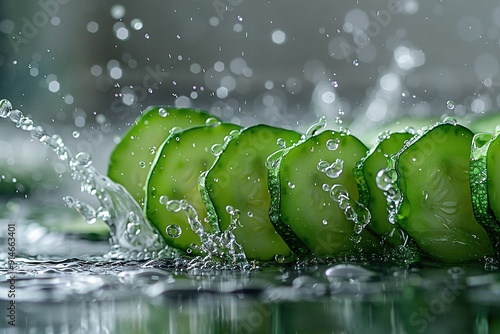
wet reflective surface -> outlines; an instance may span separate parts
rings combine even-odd
[[[18,237],[14,272],[8,268],[7,253],[1,253],[0,272],[0,298],[5,306],[15,299],[16,313],[16,331],[30,333],[366,333],[493,333],[500,331],[500,276],[494,264],[477,263],[473,265],[444,267],[429,262],[405,266],[398,264],[366,262],[349,260],[321,265],[287,265],[244,271],[214,271],[187,270],[187,261],[170,259],[135,261],[110,259],[102,256],[110,247],[101,231],[91,237],[88,232],[71,233],[56,231],[50,225],[10,216],[2,219],[1,225],[15,224]],[[12,275],[15,276],[15,298],[8,298]],[[6,249],[6,227],[1,233],[2,249]],[[6,333],[16,333],[3,321],[2,326]],[[16,205],[11,203],[10,208],[2,212],[12,212]],[[40,217],[49,222],[51,214]],[[75,218],[71,212],[64,219]]]

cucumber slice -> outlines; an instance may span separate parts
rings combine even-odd
[[[137,202],[143,207],[145,192],[144,188],[146,183],[148,174],[157,150],[169,135],[173,127],[184,129],[205,124],[208,121],[215,118],[208,113],[197,110],[189,109],[176,109],[167,107],[155,106],[147,109],[141,117],[137,120],[135,125],[128,130],[111,154],[108,170],[108,175],[110,179],[124,186]]]
[[[277,163],[276,168],[272,169],[270,186],[276,203],[272,208],[271,216],[278,231],[290,231],[304,244],[309,253],[317,257],[335,256],[367,246],[373,242],[373,236],[366,230],[360,231],[361,243],[357,243],[355,223],[347,218],[347,214],[341,207],[348,203],[336,203],[324,189],[325,184],[335,189],[345,189],[349,195],[351,208],[356,209],[352,204],[353,200],[357,201],[359,196],[353,170],[359,160],[366,155],[367,149],[356,137],[347,134],[330,131],[325,131],[304,141],[287,151]],[[326,161],[331,167],[330,172],[325,173],[326,169],[322,166]],[[289,246],[298,253],[296,243],[293,239]],[[290,241],[289,233],[284,235],[285,240]]]
[[[396,181],[401,191],[401,198],[397,210],[397,222],[415,241],[426,256],[445,262],[458,262],[476,260],[492,255],[493,251],[488,235],[474,217],[469,180],[469,163],[473,133],[468,129],[462,126],[445,122],[439,123],[421,135],[413,138],[410,143],[399,152],[395,161],[395,169],[398,176]]]
[[[267,261],[271,260],[287,258],[292,255],[290,250],[279,234],[275,230],[269,218],[269,213],[271,200],[268,188],[268,170],[266,166],[267,157],[280,148],[277,143],[289,145],[300,140],[300,134],[293,131],[264,125],[257,125],[245,129],[235,138],[229,141],[208,172],[201,184],[202,195],[207,205],[207,210],[217,218],[220,229],[224,231],[232,228],[230,216],[227,211],[228,206],[240,211],[239,222],[232,231],[237,241],[242,247],[248,259]]]
[[[377,184],[377,175],[382,170],[388,168],[390,160],[390,156],[396,154],[404,145],[406,141],[412,138],[414,134],[407,132],[388,132],[380,136],[380,141],[360,162],[356,167],[355,172],[356,178],[360,192],[360,202],[368,208],[371,214],[371,221],[367,227],[375,234],[382,237],[391,244],[399,246],[403,244],[404,240],[401,235],[401,231],[397,225],[389,222],[386,198],[384,191],[379,188]]]
[[[198,189],[198,180],[201,173],[205,171],[213,164],[215,157],[210,150],[213,145],[224,141],[224,137],[232,130],[238,130],[242,127],[233,124],[224,123],[214,126],[207,126],[195,127],[169,136],[162,146],[151,169],[146,189],[145,209],[148,219],[159,231],[169,246],[184,250],[191,249],[194,254],[198,254],[192,244],[200,245],[200,238],[191,228],[185,215],[177,212],[168,211],[165,207],[165,202],[160,203],[160,197],[165,196],[170,200],[185,200],[193,206],[206,231],[213,232],[212,226],[205,221],[207,213]]]

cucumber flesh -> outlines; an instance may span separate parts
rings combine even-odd
[[[108,175],[110,179],[124,186],[127,190],[140,205],[143,206],[145,194],[145,187],[150,168],[155,157],[156,152],[169,135],[172,128],[176,127],[184,129],[205,124],[209,120],[215,118],[206,112],[190,109],[179,109],[157,106],[153,107],[149,107],[130,129],[124,135],[111,154],[110,161],[108,168]]]
[[[391,244],[399,246],[404,243],[398,226],[389,222],[386,198],[384,191],[379,188],[377,184],[377,176],[381,170],[388,168],[390,160],[390,156],[396,154],[403,147],[405,142],[413,137],[413,134],[408,132],[387,132],[385,135],[380,137],[381,140],[357,166],[355,172],[360,190],[360,199],[361,203],[367,206],[371,214],[371,220],[368,226],[369,230],[381,237]]]
[[[229,212],[231,207],[240,211],[239,222],[232,231],[237,241],[242,247],[248,259],[267,261],[291,257],[292,253],[289,248],[274,228],[270,220],[269,213],[271,201],[268,186],[268,170],[266,166],[267,157],[279,149],[277,142],[279,141],[289,146],[300,139],[300,134],[293,131],[264,125],[258,125],[244,129],[239,135],[228,142],[224,149],[206,175],[201,186],[207,209],[217,219],[221,230],[225,231],[233,228]]]
[[[215,157],[211,151],[213,144],[220,144],[224,141],[224,137],[234,130],[239,130],[241,126],[225,123],[214,126],[204,126],[196,127],[170,135],[161,147],[151,169],[146,189],[146,195],[145,208],[148,219],[157,229],[168,245],[186,251],[192,254],[198,254],[196,245],[200,247],[200,238],[192,229],[186,216],[181,212],[172,212],[167,210],[165,206],[166,199],[171,200],[186,200],[196,211],[200,220],[206,232],[215,232],[213,228],[206,220],[207,214],[206,209],[198,189],[198,181],[201,173],[207,170],[213,164]]]
[[[471,147],[473,133],[465,127],[456,124],[440,123],[421,135],[413,138],[410,143],[401,150],[395,159],[395,169],[398,175],[397,182],[401,191],[401,198],[397,211],[397,222],[415,241],[426,256],[445,262],[461,262],[481,259],[492,254],[493,249],[487,234],[474,217],[469,179],[469,167]]]
[[[340,255],[367,246],[373,242],[373,236],[364,228],[358,236],[355,231],[355,223],[347,217],[343,209],[330,196],[329,192],[325,190],[323,185],[332,186],[337,189],[345,189],[351,199],[357,201],[359,197],[353,170],[359,160],[366,155],[367,149],[356,137],[347,134],[330,131],[325,131],[302,142],[289,150],[280,160],[276,168],[272,172],[271,185],[273,196],[279,196],[278,203],[273,208],[274,212],[271,216],[278,231],[289,230],[307,247],[310,254],[317,257],[323,257]],[[330,172],[326,172],[324,161],[331,166]],[[290,241],[289,235],[284,235],[285,240]],[[293,242],[290,247],[295,248]]]

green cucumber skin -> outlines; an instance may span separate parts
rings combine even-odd
[[[225,211],[228,205],[240,211],[239,224],[234,228],[233,233],[249,259],[265,261],[273,261],[277,255],[287,258],[293,255],[290,249],[275,230],[269,218],[269,213],[271,202],[268,184],[268,172],[265,165],[267,157],[279,149],[276,141],[280,138],[285,139],[287,147],[300,139],[300,134],[293,131],[265,125],[257,125],[245,129],[235,138],[229,141],[203,180],[201,187],[202,195],[207,205],[207,210],[211,219],[216,219],[221,230],[225,232],[230,226],[231,222],[230,215]],[[252,212],[252,217],[248,216],[248,212]]]
[[[151,154],[151,149],[158,149],[170,134],[170,130],[174,127],[179,127],[183,129],[195,126],[204,125],[207,120],[214,117],[205,111],[184,108],[178,109],[165,106],[152,106],[147,108],[131,128],[124,135],[111,154],[108,169],[108,175],[110,179],[124,186],[138,203],[143,207],[145,195],[145,187],[150,168],[155,158],[155,153]],[[164,108],[169,115],[163,118],[159,113],[160,108]],[[141,161],[145,163],[145,167],[141,169],[140,165]]]
[[[488,149],[486,162],[487,180],[487,191],[489,198],[489,204],[492,211],[497,220],[500,220],[500,184],[499,186],[500,178],[500,137],[498,132],[497,132],[491,142]]]
[[[413,238],[425,255],[443,262],[464,262],[476,260],[492,255],[493,251],[488,235],[475,219],[470,198],[469,168],[470,152],[473,135],[471,131],[460,125],[443,123],[435,126],[416,137],[398,153],[394,160],[398,176],[397,185],[403,196],[398,208],[397,221],[400,227],[404,230]],[[461,192],[459,196],[455,195],[457,191]]]
[[[302,255],[312,255],[318,257],[336,256],[352,251],[358,246],[350,239],[355,236],[353,222],[347,220],[344,213],[322,188],[323,184],[341,184],[345,186],[351,198],[358,200],[358,192],[353,172],[355,165],[367,153],[367,148],[355,137],[331,131],[325,131],[291,148],[282,158],[277,168],[273,171],[270,186],[277,202],[271,215],[273,222],[286,241],[292,240],[289,245]],[[337,157],[344,160],[343,173],[337,178],[330,178],[316,168],[320,159],[332,163]],[[364,230],[361,234],[363,247],[371,247],[374,238],[368,231]],[[326,142],[331,139],[340,141],[337,150],[329,150],[326,146]],[[300,244],[289,236],[295,235],[301,242]],[[327,224],[322,223],[325,218]],[[294,177],[298,175],[303,177]]]
[[[206,219],[207,215],[205,206],[198,189],[198,180],[201,173],[206,171],[213,163],[216,157],[211,153],[211,147],[215,144],[222,144],[224,137],[232,131],[241,129],[241,127],[233,124],[223,123],[216,126],[201,126],[188,129],[179,133],[171,134],[163,144],[157,154],[149,175],[146,190],[145,211],[148,219],[157,229],[168,245],[186,251],[189,247],[194,255],[199,255],[195,250],[191,248],[191,244],[200,245],[200,238],[191,228],[184,212],[170,212],[159,201],[160,196],[167,196],[169,200],[186,200],[196,210],[199,219],[207,232],[219,232],[218,225],[211,225]],[[166,232],[167,225],[176,225],[180,227],[182,232],[180,236],[176,238],[169,236]]]

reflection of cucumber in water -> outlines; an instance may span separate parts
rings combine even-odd
[[[497,247],[496,239],[483,218],[474,215],[477,205],[472,206],[471,195],[474,178],[470,178],[469,166],[473,133],[465,127],[445,122],[412,134],[395,134],[370,151],[354,137],[346,134],[340,135],[324,133],[292,145],[295,140],[283,138],[287,144],[285,149],[278,147],[272,140],[251,150],[247,148],[256,143],[258,136],[250,133],[259,126],[243,130],[239,137],[229,141],[208,174],[201,178],[204,203],[219,218],[216,222],[222,231],[230,228],[250,259],[270,260],[289,256],[287,249],[280,246],[285,240],[293,254],[300,256],[332,256],[345,252],[353,254],[364,248],[363,242],[372,240],[371,231],[387,246],[407,247],[408,241],[418,245],[423,256],[446,262],[459,262],[477,260],[493,254]],[[358,246],[344,229],[340,230],[346,238],[335,235],[326,238],[328,245],[315,243],[322,230],[315,220],[322,218],[320,224],[338,224],[354,214],[362,215],[362,224],[368,231],[357,231],[362,237]],[[141,143],[141,137],[128,147],[119,146],[113,154],[113,164],[121,164],[128,173],[137,173],[138,164],[128,162],[133,150],[150,145]],[[279,233],[281,237],[274,240],[260,235],[257,230],[248,229],[249,223],[257,214],[261,220],[273,221],[275,230],[270,227],[273,233]],[[343,164],[342,173],[330,178],[317,171],[319,161]],[[149,180],[148,189],[162,189],[168,191],[168,172]],[[392,176],[388,188],[384,188],[384,194],[377,186],[380,170],[386,168]],[[240,210],[240,222],[231,227],[229,211]],[[392,229],[409,239],[386,242]],[[493,180],[496,176],[496,162],[488,164],[488,177]],[[141,188],[141,184],[128,179],[125,188],[134,191]],[[338,139],[342,143],[333,149],[326,148],[326,141]],[[148,125],[140,122],[128,132],[142,132]],[[363,210],[363,204],[373,211],[373,221],[367,222],[371,215]],[[264,158],[271,155],[276,162],[266,165]],[[163,228],[171,223],[165,221],[154,224]],[[496,196],[496,187],[488,187],[492,197]],[[190,153],[176,152],[177,156],[189,157]],[[326,190],[332,190],[340,196],[329,196]],[[169,160],[167,154],[155,163]],[[176,245],[187,251],[188,244]],[[155,193],[155,201],[163,194]],[[267,184],[268,172],[272,182]],[[179,126],[174,121],[168,126]],[[480,197],[484,203],[488,197]],[[354,231],[356,219],[351,225]],[[389,192],[393,195],[384,199]],[[225,181],[225,188],[219,186]],[[241,144],[244,139],[248,146]],[[164,209],[159,205],[155,210]],[[314,167],[301,168],[310,165]]]

